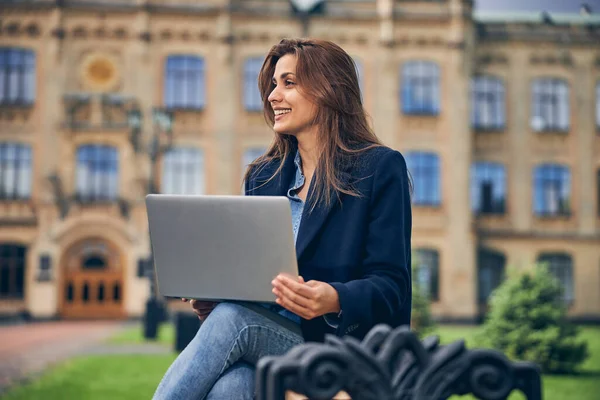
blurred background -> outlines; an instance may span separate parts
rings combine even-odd
[[[145,318],[147,337],[156,336],[156,326],[165,316],[163,299],[157,296],[144,202],[146,193],[203,194],[241,194],[245,166],[265,151],[274,135],[264,120],[256,79],[268,48],[284,37],[305,36],[333,40],[355,59],[365,106],[376,133],[385,144],[402,152],[414,180],[412,248],[421,267],[415,277],[429,296],[433,318],[443,322],[479,322],[486,314],[490,294],[512,270],[530,269],[537,262],[545,262],[562,287],[569,318],[578,322],[600,322],[600,0],[232,0],[0,0],[0,320],[6,322],[95,319],[122,320]],[[173,300],[167,307],[172,312],[190,307]]]

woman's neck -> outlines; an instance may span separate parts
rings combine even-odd
[[[302,167],[304,174],[312,174],[316,168],[318,160],[317,137],[317,130],[315,125],[310,131],[303,132],[297,135],[296,136],[298,144],[298,148],[302,162]]]

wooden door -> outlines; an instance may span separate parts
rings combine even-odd
[[[124,318],[125,314],[123,304],[124,290],[124,269],[121,262],[121,254],[115,246],[102,239],[87,239],[73,245],[65,253],[61,264],[62,274],[60,299],[61,309],[61,316],[65,318],[83,318],[87,319],[110,318]]]

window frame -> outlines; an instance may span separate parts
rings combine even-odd
[[[477,251],[477,300],[479,305],[487,305],[491,294],[506,280],[506,256],[501,252],[486,248],[479,248]],[[485,271],[489,271],[490,277],[490,281],[483,285],[484,281]]]
[[[115,146],[100,144],[93,144],[88,143],[78,146],[76,153],[75,192],[75,197],[76,201],[83,204],[106,203],[111,203],[119,200],[120,190],[119,149]],[[80,164],[85,163],[91,164],[86,166],[91,171],[85,171]],[[83,156],[89,156],[84,153],[91,154],[91,158],[82,159]],[[91,178],[87,178],[83,173],[89,173]],[[106,167],[108,171],[101,171]]]
[[[440,67],[437,62],[429,60],[410,60],[402,63],[400,74],[401,78],[400,82],[400,96],[401,112],[405,115],[436,116],[440,115],[441,111],[441,88]],[[415,98],[420,93],[423,97],[420,105]]]
[[[504,80],[497,76],[485,74],[472,76],[470,84],[471,110],[471,126],[474,130],[481,131],[505,131],[507,122],[506,119],[506,90]],[[490,118],[492,123],[478,122],[478,112],[480,103],[487,109],[494,110],[495,114]]]
[[[206,62],[203,56],[192,54],[170,54],[165,58],[164,67],[164,71],[163,104],[166,109],[175,110],[202,111],[206,106]],[[185,97],[181,96],[181,92],[185,93]],[[178,91],[177,88],[183,88],[182,91]],[[198,92],[194,92],[197,85]],[[175,96],[175,91],[180,93]],[[195,63],[199,64],[196,66],[192,65]],[[182,65],[177,66],[178,62]]]
[[[242,98],[245,111],[250,112],[262,112],[264,107],[263,100],[261,97],[258,82],[258,78],[262,65],[264,61],[262,57],[249,57],[245,59],[243,67],[243,94]]]
[[[174,146],[162,155],[161,181],[160,192],[166,194],[193,195],[200,195],[206,193],[205,155],[203,149],[193,146],[178,145],[180,146]]]
[[[36,54],[33,50],[19,47],[1,46],[0,49],[0,106],[11,106],[30,107],[34,105],[36,101],[37,81],[37,65]],[[12,83],[13,76],[17,83]],[[16,95],[11,91],[17,91]]]
[[[531,85],[531,93],[530,128],[536,132],[551,132],[568,133],[571,128],[571,107],[570,102],[571,92],[569,83],[566,79],[555,77],[540,77],[532,80]],[[561,121],[555,121],[556,118],[561,118],[561,107],[565,107],[566,124],[562,126]],[[536,117],[543,121],[544,126],[540,127],[535,126]],[[551,119],[551,123],[546,121]]]
[[[562,300],[564,304],[569,305],[573,304],[575,300],[575,268],[573,258],[569,253],[563,252],[543,252],[538,255],[537,260],[537,264],[545,264],[549,273],[551,274],[563,289]],[[564,273],[560,276],[557,276],[556,269],[559,268],[566,268],[566,273]],[[564,277],[568,277],[570,280],[570,286],[566,288]]]
[[[33,159],[31,145],[26,143],[7,141],[5,142],[0,142],[0,201],[27,201],[31,200],[33,185]],[[7,179],[12,179],[12,193],[4,186],[11,186],[5,182],[8,175],[13,175]],[[10,150],[13,149],[13,158],[10,158]]]
[[[506,171],[504,164],[490,161],[476,161],[471,166],[470,176],[471,182],[471,211],[476,215],[506,215],[507,186]],[[490,210],[483,210],[482,199],[483,196],[481,187],[484,181],[492,181],[492,192],[501,192],[502,198],[499,204],[496,205],[493,198]],[[476,206],[479,198],[479,210]],[[480,172],[478,167],[483,168]],[[480,176],[485,174],[485,178]],[[500,186],[499,190],[496,186]]]
[[[441,192],[442,178],[441,180],[440,158],[435,152],[414,150],[406,152],[405,157],[407,167],[413,179],[414,189],[411,201],[414,206],[431,207],[438,207],[442,204]],[[426,192],[421,187],[428,188],[432,188],[433,192]],[[433,165],[424,166],[427,160],[431,160]],[[426,174],[429,171],[434,171],[431,175]],[[415,162],[420,165],[411,165]]]
[[[5,242],[0,244],[0,300],[25,300],[27,270],[27,247],[18,243]],[[3,294],[5,273],[8,278],[8,281],[6,293]],[[19,274],[21,282],[21,287],[19,290]],[[12,252],[7,256],[4,252]]]
[[[415,273],[418,284],[421,285],[421,272],[425,266],[428,271],[428,279],[425,287],[421,287],[421,290],[425,291],[425,295],[433,302],[440,301],[440,260],[439,252],[436,248],[423,247],[418,247],[413,250],[413,257],[417,264]],[[423,259],[428,259],[427,261],[423,261]]]
[[[553,163],[542,163],[533,168],[533,214],[538,217],[546,218],[567,217],[571,216],[572,212],[572,203],[571,172],[568,165]],[[543,196],[549,185],[555,185],[560,187],[552,189],[557,193],[558,198],[554,199],[546,200]],[[548,201],[556,202],[557,206],[556,211],[549,210]],[[545,170],[550,177],[541,176]],[[566,198],[562,199],[563,192],[567,193]],[[540,184],[542,192],[540,194]],[[566,182],[562,181],[566,178]]]

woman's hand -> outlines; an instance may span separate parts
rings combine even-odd
[[[202,321],[204,321],[216,306],[219,303],[208,301],[203,301],[190,299],[189,301],[192,307],[194,312],[198,317]],[[186,302],[189,300],[182,297],[182,301]]]
[[[337,313],[340,311],[339,298],[337,291],[330,285],[324,282],[312,280],[305,283],[301,276],[294,278],[285,274],[280,274],[272,281],[273,289],[273,293],[277,296],[276,303],[306,320],[310,320],[328,313]]]

